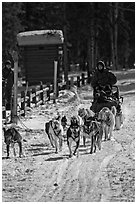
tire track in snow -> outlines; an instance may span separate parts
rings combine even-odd
[[[54,195],[56,195],[56,192],[61,188],[62,184],[65,181],[61,181],[64,180],[63,177],[66,173],[67,171],[68,173],[68,170],[71,164],[71,161],[67,159],[65,159],[61,162],[56,162],[55,166],[54,164],[55,171],[52,176],[49,180],[49,191],[47,191],[47,187],[43,189],[42,193],[41,194],[37,200],[37,201],[42,202],[47,202],[45,201],[51,202],[53,199]]]
[[[33,180],[31,184],[29,193],[26,199],[27,201],[32,202],[36,202],[39,198],[41,195],[42,191],[45,186],[45,182],[40,182],[44,180],[46,181],[47,178],[52,178],[53,175],[56,171],[55,172],[56,168],[56,167],[50,164],[50,169],[48,168],[46,163],[45,162],[44,160],[43,162],[37,161],[37,165],[39,165],[39,167],[36,171],[33,176]],[[46,177],[45,179],[45,175],[46,173]],[[41,162],[41,166],[40,164]],[[41,167],[42,165],[42,169]]]
[[[64,172],[63,170],[62,172],[57,179],[58,180],[60,181],[59,185],[52,193],[53,195],[50,201],[52,202],[63,201],[65,202],[70,200],[70,197],[72,201],[72,199],[73,195],[75,198],[74,188],[77,194],[77,192],[78,186],[76,181],[78,180],[79,171],[81,164],[81,162],[77,160],[79,159],[74,157],[68,160],[68,165]],[[73,182],[73,186],[72,184]],[[71,197],[70,195],[71,193]]]

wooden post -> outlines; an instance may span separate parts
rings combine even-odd
[[[43,85],[43,104],[44,104],[47,98],[47,91],[45,91],[45,87]]]
[[[44,99],[43,94],[44,96],[43,88],[43,84],[44,83],[40,82],[40,90],[42,90],[42,92],[40,94],[40,100],[42,100],[42,104],[44,104]]]
[[[50,93],[53,93],[54,91],[54,85],[52,84],[50,84]]]
[[[71,87],[71,80],[68,80],[68,85],[67,89],[70,89]]]
[[[26,95],[24,91],[22,91],[21,94],[21,111],[22,111],[24,112],[20,115],[25,116],[25,95]]]
[[[90,84],[91,82],[91,78],[89,70],[87,73],[87,83]]]
[[[14,91],[13,106],[13,113],[11,121],[17,124],[17,101],[18,87],[18,54],[15,50],[13,53],[14,65]]]
[[[80,87],[80,76],[77,76],[77,86]]]
[[[74,86],[74,78],[75,77],[71,76],[71,81],[70,79],[71,87]]]
[[[54,103],[56,103],[57,91],[57,61],[54,61],[54,97],[53,101],[54,99]]]
[[[31,107],[31,96],[30,91],[27,91],[28,100],[27,101],[27,106],[30,107]]]
[[[85,74],[83,72],[81,76],[82,76],[82,85],[85,85]]]
[[[32,90],[32,95],[34,95],[32,98],[32,102],[35,103],[35,107],[37,102],[36,99],[36,89],[34,87]]]
[[[47,96],[49,102],[50,100],[50,92],[51,88],[50,90],[50,85],[48,85]]]
[[[2,119],[6,119],[6,106],[2,106]]]

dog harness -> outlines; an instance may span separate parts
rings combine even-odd
[[[73,140],[77,140],[75,139],[79,138],[79,134],[80,128],[77,126],[71,126],[70,128],[71,132],[71,136],[70,136]]]

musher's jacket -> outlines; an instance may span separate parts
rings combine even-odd
[[[100,85],[101,86],[106,86],[108,84],[112,86],[115,84],[116,84],[117,80],[116,76],[111,72],[108,71],[110,70],[105,69],[101,72],[98,70],[96,70],[91,78],[91,84],[93,88],[94,88]]]

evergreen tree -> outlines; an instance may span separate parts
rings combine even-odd
[[[80,64],[82,69],[85,69],[85,62],[89,61],[89,64],[94,61],[94,66],[92,63],[92,67],[95,67],[96,62],[101,59],[107,61],[114,61],[114,47],[117,41],[117,53],[118,59],[117,63],[122,66],[126,66],[134,63],[135,57],[135,2],[118,2],[117,7],[118,17],[116,23],[114,17],[114,11],[116,7],[115,2],[111,3],[107,2],[66,2],[64,11],[64,2],[2,2],[2,50],[12,50],[16,48],[16,36],[18,32],[34,30],[58,29],[65,30],[65,40],[66,45],[70,44],[73,46],[70,48],[69,54],[70,60]],[[117,39],[118,40],[113,41],[116,34]]]
[[[18,3],[12,2],[13,3],[7,2],[3,2],[2,5],[2,46],[3,50],[6,50],[15,49],[16,45],[16,37],[17,33],[21,30],[23,30],[23,28],[21,24],[20,16],[22,11],[22,3]]]

